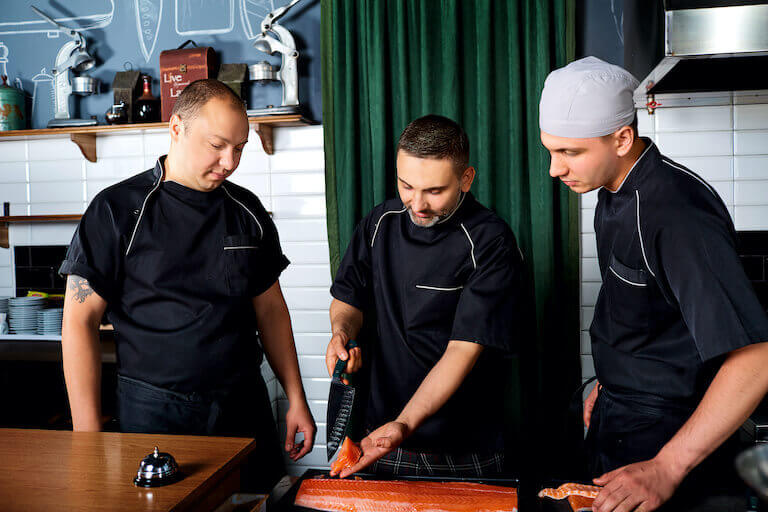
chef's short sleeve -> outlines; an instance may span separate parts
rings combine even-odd
[[[693,210],[665,224],[652,239],[650,247],[651,254],[657,258],[655,271],[663,284],[668,287],[678,304],[683,318],[693,337],[701,360],[706,361],[750,344],[768,341],[768,317],[757,298],[752,285],[746,275],[735,247],[735,240],[728,220],[718,216],[710,215],[704,210]]]
[[[506,352],[515,352],[522,327],[525,322],[524,311],[528,303],[525,296],[524,268],[521,255],[513,236],[509,234],[496,237],[484,247],[477,247],[475,253],[476,267],[462,289],[453,324],[450,339],[473,342]]]
[[[79,222],[68,249],[65,260],[61,264],[59,271],[60,275],[75,275],[85,278],[95,292],[107,302],[113,301],[116,291],[116,277],[122,270],[122,253],[120,245],[120,235],[109,202],[98,195],[89,206]]]
[[[258,212],[260,219],[260,223],[264,231],[262,239],[260,254],[260,260],[258,277],[252,284],[252,295],[257,296],[269,289],[274,283],[278,281],[280,275],[286,269],[290,263],[288,259],[284,254],[280,244],[278,231],[274,223],[259,202],[260,207]]]
[[[340,265],[331,288],[331,294],[334,298],[363,311],[372,306],[371,301],[372,292],[371,259],[371,250],[367,234],[367,218],[362,220],[355,230]]]

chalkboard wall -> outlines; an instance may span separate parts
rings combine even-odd
[[[280,55],[271,56],[254,49],[251,42],[260,32],[260,23],[272,9],[288,4],[288,0],[15,0],[1,3],[0,12],[0,74],[8,74],[11,83],[19,79],[23,88],[30,96],[32,115],[32,128],[44,128],[54,115],[52,69],[59,48],[72,39],[38,16],[29,6],[33,5],[63,24],[80,29],[87,40],[88,51],[97,58],[97,65],[84,73],[101,81],[100,94],[75,98],[74,116],[86,118],[97,114],[100,123],[104,122],[104,113],[113,102],[111,86],[116,72],[131,69],[150,74],[153,78],[153,94],[159,98],[159,55],[161,51],[176,48],[190,38],[199,46],[211,46],[217,51],[219,62],[252,64],[264,60],[279,66]],[[279,22],[294,35],[299,53],[299,99],[310,119],[321,122],[320,60],[320,0],[301,0]],[[281,104],[281,84],[274,82],[263,86],[248,84],[247,100],[249,109]]]

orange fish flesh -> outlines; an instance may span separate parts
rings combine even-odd
[[[295,498],[295,505],[322,511],[336,512],[517,512],[517,492],[515,488],[464,482],[437,482],[322,479],[304,479]]]
[[[362,452],[360,445],[354,442],[348,437],[346,437],[343,442],[336,459],[331,466],[331,473],[336,474],[347,468],[354,466],[360,459]]]
[[[563,499],[567,499],[571,507],[575,512],[582,511],[592,511],[592,503],[597,496],[601,488],[597,486],[573,483],[567,483],[560,486],[556,489],[547,488],[540,491],[538,495],[541,499],[545,497],[558,500]]]

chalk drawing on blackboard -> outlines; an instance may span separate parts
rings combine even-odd
[[[114,14],[115,5],[113,0],[87,0],[78,2],[67,1],[67,9],[71,12],[83,12],[83,15],[71,16],[51,16],[59,23],[72,26],[80,31],[104,28],[111,24]],[[9,34],[46,34],[50,36],[54,34],[58,35],[58,31],[52,31],[49,22],[41,19],[33,12],[25,2],[11,2],[3,6],[3,18],[10,21],[0,21],[0,35]]]
[[[7,46],[0,40],[0,76],[8,76],[7,67],[9,51]]]
[[[162,16],[163,4],[163,0],[134,0],[138,36],[141,50],[146,62],[149,62],[156,46]]]
[[[241,10],[241,19],[246,36],[248,40],[254,39],[261,34],[261,22],[265,19],[267,15],[275,9],[275,0],[240,0]],[[277,1],[278,6],[284,2]]]
[[[175,28],[178,35],[221,34],[231,32],[234,27],[234,20],[235,0],[175,0]]]
[[[45,68],[42,68],[40,72],[32,78],[33,83],[32,102],[32,119],[34,119],[36,112],[42,111],[48,114],[44,119],[46,123],[49,119],[53,117],[54,107],[55,109],[54,77],[46,72]]]

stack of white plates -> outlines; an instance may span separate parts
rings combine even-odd
[[[62,326],[63,308],[53,308],[49,309],[44,309],[37,312],[37,334],[46,335],[60,335]]]
[[[11,334],[37,334],[37,312],[45,306],[46,299],[42,297],[20,297],[18,298],[10,298],[8,302],[9,316],[9,325]]]

